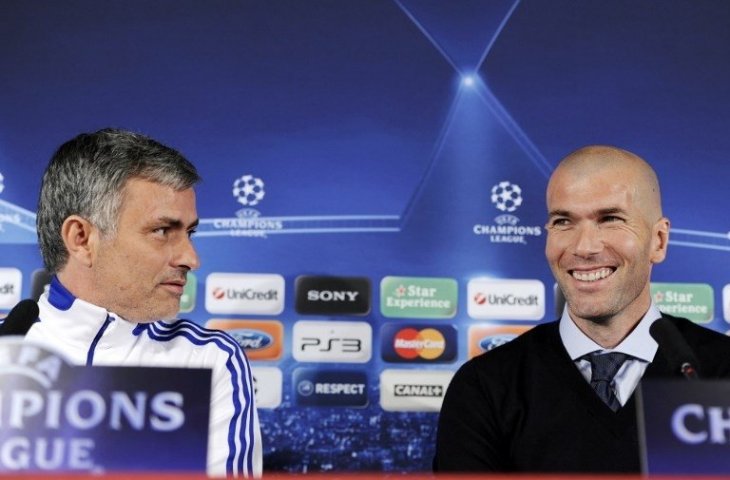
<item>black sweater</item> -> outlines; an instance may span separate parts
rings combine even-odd
[[[635,400],[634,395],[615,413],[601,401],[570,358],[561,341],[557,322],[539,325],[512,341],[465,363],[454,376],[446,394],[439,419],[435,464],[435,471],[616,472],[639,472],[640,468]],[[730,337],[696,325],[688,320],[664,315],[675,324],[697,357],[702,378],[730,378]],[[669,377],[673,375],[661,347],[647,369],[643,378]]]

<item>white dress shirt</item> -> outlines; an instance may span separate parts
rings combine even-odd
[[[603,353],[616,352],[624,353],[629,356],[619,370],[614,378],[615,386],[615,393],[621,405],[625,405],[641,379],[649,363],[653,360],[658,348],[658,344],[649,333],[649,329],[652,323],[661,317],[661,313],[652,301],[649,310],[626,338],[613,349],[605,349],[584,334],[571,319],[566,305],[560,320],[559,331],[563,343],[568,353],[588,383],[591,378],[591,365],[589,361],[580,357],[595,352]]]

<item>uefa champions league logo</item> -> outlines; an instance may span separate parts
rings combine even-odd
[[[523,195],[522,188],[517,184],[504,180],[492,186],[490,200],[494,207],[502,213],[494,218],[494,224],[478,223],[473,226],[472,232],[477,235],[483,235],[488,238],[491,243],[512,244],[526,244],[528,238],[542,236],[542,227],[538,225],[520,225],[520,218],[513,214],[523,203]]]
[[[510,183],[509,181],[502,181],[496,185],[494,185],[491,191],[491,201],[498,210],[505,212],[514,212],[522,203],[522,191],[519,185]]]
[[[252,207],[258,204],[265,197],[264,183],[261,179],[250,175],[244,175],[234,181],[232,193],[239,203],[246,207]]]

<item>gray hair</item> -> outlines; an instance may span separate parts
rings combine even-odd
[[[190,188],[200,180],[196,168],[177,151],[143,135],[118,129],[105,129],[94,133],[81,134],[60,146],[49,162],[43,177],[37,212],[37,229],[41,253],[47,270],[53,275],[63,268],[68,260],[68,252],[61,236],[62,223],[71,215],[79,215],[95,225],[103,235],[113,235],[116,231],[119,212],[122,204],[124,186],[132,177],[152,181],[179,191]]]

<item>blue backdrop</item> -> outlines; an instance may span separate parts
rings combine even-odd
[[[180,1],[4,0],[0,10],[0,311],[31,295],[34,271],[41,267],[33,224],[42,170],[57,146],[78,133],[115,125],[144,133],[180,150],[199,167],[204,180],[197,189],[201,227],[196,242],[203,263],[182,315],[198,322],[253,320],[254,324],[225,323],[250,350],[260,389],[266,470],[297,471],[350,470],[418,471],[430,469],[441,384],[470,356],[536,323],[555,319],[554,283],[544,259],[544,189],[550,172],[562,155],[589,143],[613,144],[636,152],[655,166],[663,186],[665,212],[672,221],[669,258],[654,271],[655,299],[668,311],[693,313],[695,320],[726,332],[730,316],[727,154],[730,149],[730,3],[720,0],[590,1],[554,0],[366,0]],[[300,275],[322,282],[354,277],[369,285],[367,313],[304,313],[295,306]],[[226,288],[207,280],[220,273],[266,275],[267,288],[280,277],[279,309],[250,311],[233,301],[229,314],[213,306],[227,288],[252,288],[251,277],[234,276]],[[388,298],[408,298],[407,287],[430,288],[454,303],[452,310],[435,314],[416,309],[396,315],[384,305]],[[504,295],[534,296],[534,310],[489,309],[491,300],[478,296],[485,287]],[[311,339],[340,350],[295,359]],[[309,385],[340,387],[306,400]],[[341,339],[346,322],[353,322],[354,344]],[[393,332],[404,342],[401,358],[395,354]],[[409,337],[431,347],[412,350]]]

